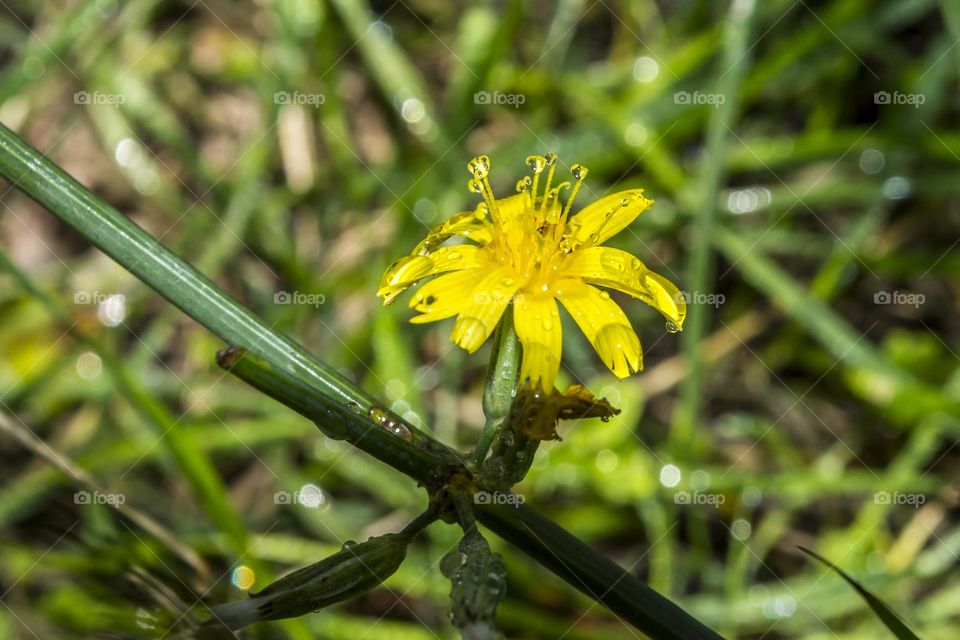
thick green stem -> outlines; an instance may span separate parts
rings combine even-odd
[[[494,439],[508,421],[519,378],[519,372],[521,357],[521,347],[514,328],[512,307],[508,306],[499,324],[494,337],[493,346],[484,389],[483,406],[485,417],[485,426],[470,458],[472,465],[479,468],[482,464]]]

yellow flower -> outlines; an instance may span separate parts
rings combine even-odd
[[[526,159],[533,173],[517,183],[517,195],[496,199],[489,183],[490,160],[482,155],[469,162],[469,189],[484,198],[474,211],[462,211],[436,227],[409,254],[393,263],[384,274],[378,293],[388,305],[405,289],[428,277],[439,276],[419,288],[409,306],[421,313],[410,320],[420,324],[457,316],[450,340],[469,352],[477,350],[491,334],[509,304],[513,303],[513,320],[522,348],[521,380],[551,391],[560,366],[562,335],[557,300],[564,306],[594,347],[606,366],[620,379],[642,368],[641,342],[621,308],[597,285],[617,290],[644,301],[665,316],[669,332],[680,331],[686,313],[683,295],[670,281],[648,269],[629,252],[599,245],[626,227],[653,203],[637,188],[599,198],[571,217],[570,208],[588,170],[578,163],[570,167],[575,181],[565,205],[560,204],[559,192],[570,187],[569,181],[552,187],[557,155],[551,153]],[[473,243],[440,246],[457,235]],[[542,193],[540,176],[546,170]]]

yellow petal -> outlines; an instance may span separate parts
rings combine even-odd
[[[634,189],[606,196],[586,206],[577,214],[571,218],[568,224],[568,235],[575,246],[594,246],[602,243],[626,227],[641,213],[652,205],[653,201],[644,197],[642,189]]]
[[[486,265],[486,255],[480,247],[473,245],[456,245],[458,246],[442,247],[427,255],[410,255],[402,257],[393,263],[384,274],[377,295],[384,298],[384,304],[389,304],[407,288],[423,278],[449,271],[477,268]]]
[[[414,255],[424,255],[433,251],[452,236],[462,236],[474,241],[481,245],[487,245],[492,239],[490,226],[477,217],[475,211],[465,211],[456,214],[444,222],[433,227],[422,241],[410,253]]]
[[[685,302],[682,293],[667,279],[651,271],[638,259],[628,252],[609,247],[587,247],[570,253],[559,275],[562,278],[579,278],[590,283],[618,290],[641,300],[654,307],[678,328],[682,327],[686,312]]]
[[[506,225],[514,222],[520,219],[528,210],[530,206],[530,196],[526,193],[520,193],[504,198],[495,200],[496,208],[494,215],[494,219],[500,223]]]
[[[423,314],[414,317],[409,321],[416,324],[436,321],[456,315],[472,298],[473,290],[483,277],[486,269],[469,269],[441,275],[420,287],[416,292],[408,305]]]
[[[514,320],[515,328],[523,349],[520,380],[527,381],[533,386],[539,385],[546,392],[552,391],[559,369],[562,350],[562,333],[557,306],[553,297],[537,298],[527,296],[519,297],[514,307]]]
[[[630,376],[631,371],[638,371],[642,369],[642,355],[640,341],[623,311],[610,297],[607,293],[577,280],[566,280],[557,284],[558,298],[590,341],[606,366],[620,379]]]
[[[686,303],[682,292],[671,282],[667,278],[648,270],[644,275],[644,281],[646,288],[654,297],[654,302],[650,304],[674,324],[677,330],[682,330],[686,312]]]
[[[472,296],[460,312],[451,335],[451,340],[460,347],[471,353],[477,350],[492,333],[519,286],[519,282],[511,268],[499,267],[487,272],[473,289]]]

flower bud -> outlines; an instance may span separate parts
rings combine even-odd
[[[228,603],[212,608],[213,616],[209,623],[219,623],[235,631],[258,621],[292,618],[310,613],[361,594],[374,588],[396,572],[405,557],[410,537],[400,534],[388,534],[372,538],[363,543],[346,543],[341,551],[321,561],[295,571],[271,584],[258,593],[251,594],[249,600]]]

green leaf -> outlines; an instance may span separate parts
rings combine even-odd
[[[900,640],[920,640],[918,636],[912,632],[895,611],[837,566],[810,549],[800,546],[800,550],[827,566],[838,574],[857,591],[885,626]]]

